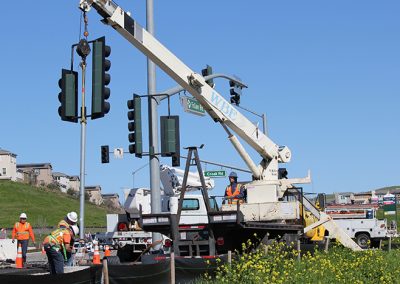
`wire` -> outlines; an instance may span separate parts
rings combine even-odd
[[[83,10],[81,13],[79,26],[79,30],[78,43],[81,39],[82,24],[83,14]]]

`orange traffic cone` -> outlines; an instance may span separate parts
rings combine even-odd
[[[105,251],[104,256],[106,257],[111,256],[110,249],[109,251],[109,247],[107,244],[105,247]]]
[[[20,243],[18,246],[16,261],[15,262],[16,268],[23,268],[23,264],[22,251],[22,247]]]
[[[100,260],[99,249],[97,244],[96,243],[93,257],[93,262],[91,263],[96,264],[101,264]]]

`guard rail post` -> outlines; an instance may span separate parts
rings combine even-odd
[[[173,252],[171,252],[170,257],[170,266],[171,274],[170,272],[171,282],[169,283],[174,284],[175,284],[175,253]]]
[[[106,257],[104,257],[102,263],[103,261],[103,278],[104,282],[102,283],[106,284],[109,284],[109,279],[108,266],[108,262]]]

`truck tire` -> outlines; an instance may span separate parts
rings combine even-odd
[[[366,233],[361,233],[356,236],[356,243],[363,249],[365,249],[369,247],[370,240],[370,236]]]

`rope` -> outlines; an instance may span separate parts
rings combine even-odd
[[[84,34],[83,34],[85,37],[87,41],[87,39],[89,34],[88,29],[88,18],[85,11],[84,13],[83,11],[83,16],[85,25],[84,30]]]

